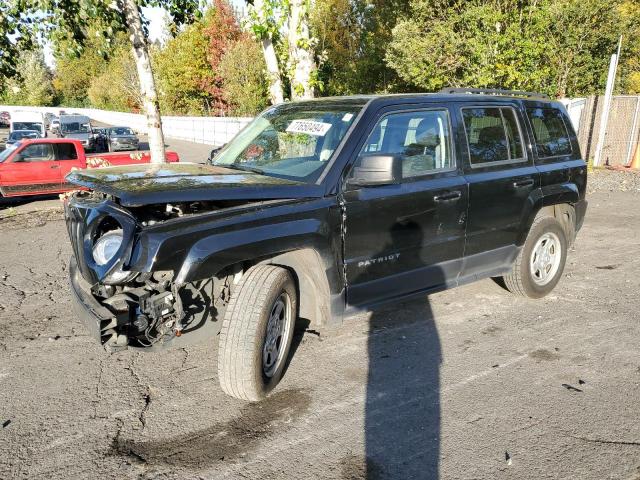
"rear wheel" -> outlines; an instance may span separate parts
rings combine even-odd
[[[565,231],[560,223],[553,217],[539,217],[534,221],[524,245],[517,258],[510,273],[502,277],[506,288],[513,293],[533,298],[540,298],[551,292],[561,278],[566,260],[567,242]]]
[[[291,344],[297,311],[297,297],[295,285],[290,273],[285,269],[270,265],[257,265],[247,271],[232,294],[226,310],[220,336],[218,359],[218,374],[221,387],[227,394],[243,400],[258,401],[266,397],[271,390],[278,384],[284,371]]]

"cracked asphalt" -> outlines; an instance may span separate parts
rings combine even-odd
[[[295,353],[283,381],[269,400],[251,405],[222,395],[216,383],[216,342],[158,353],[123,352],[109,356],[88,334],[72,312],[66,273],[70,250],[59,208],[0,218],[0,479],[102,478],[107,479],[523,479],[640,480],[640,424],[637,419],[640,402],[640,263],[638,233],[640,229],[640,192],[617,190],[611,181],[606,188],[592,188],[587,219],[568,258],[564,278],[551,296],[538,301],[513,297],[489,279],[346,320],[342,326],[328,331],[301,331],[296,335]],[[589,182],[610,178],[607,172],[598,172]]]

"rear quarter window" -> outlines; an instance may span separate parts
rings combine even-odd
[[[569,155],[572,153],[572,148],[568,130],[565,121],[564,116],[561,111],[555,108],[527,108],[527,115],[531,124],[535,140],[537,153],[539,158],[548,158]]]

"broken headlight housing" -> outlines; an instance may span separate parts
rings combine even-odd
[[[96,240],[92,249],[92,256],[96,265],[101,267],[111,262],[116,256],[120,252],[124,238],[122,229],[108,231]],[[107,274],[103,280],[103,283],[112,285],[115,284],[125,283],[133,279],[137,274],[134,272],[127,272],[122,270],[122,268],[118,268]]]
[[[97,240],[93,246],[92,253],[93,258],[97,265],[101,266],[106,264],[118,253],[123,241],[123,235],[122,230],[115,230],[106,233]]]
[[[107,198],[96,194],[82,192],[78,192],[65,201],[65,219],[80,273],[87,282],[92,285],[100,284],[115,285],[131,282],[139,273],[130,271],[127,264],[131,254],[137,222],[131,213]]]

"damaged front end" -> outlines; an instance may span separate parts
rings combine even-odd
[[[147,217],[134,215],[107,196],[96,193],[79,192],[65,199],[65,218],[73,249],[69,274],[78,314],[84,318],[90,330],[107,350],[114,351],[126,348],[156,348],[183,343],[180,337],[189,333],[189,342],[197,335],[204,339],[219,333],[222,314],[229,297],[233,275],[225,275],[200,281],[181,284],[174,283],[174,271],[135,272],[130,265],[133,247],[140,229],[166,216],[177,215],[174,207],[166,207],[162,213],[150,208],[145,210]]]

